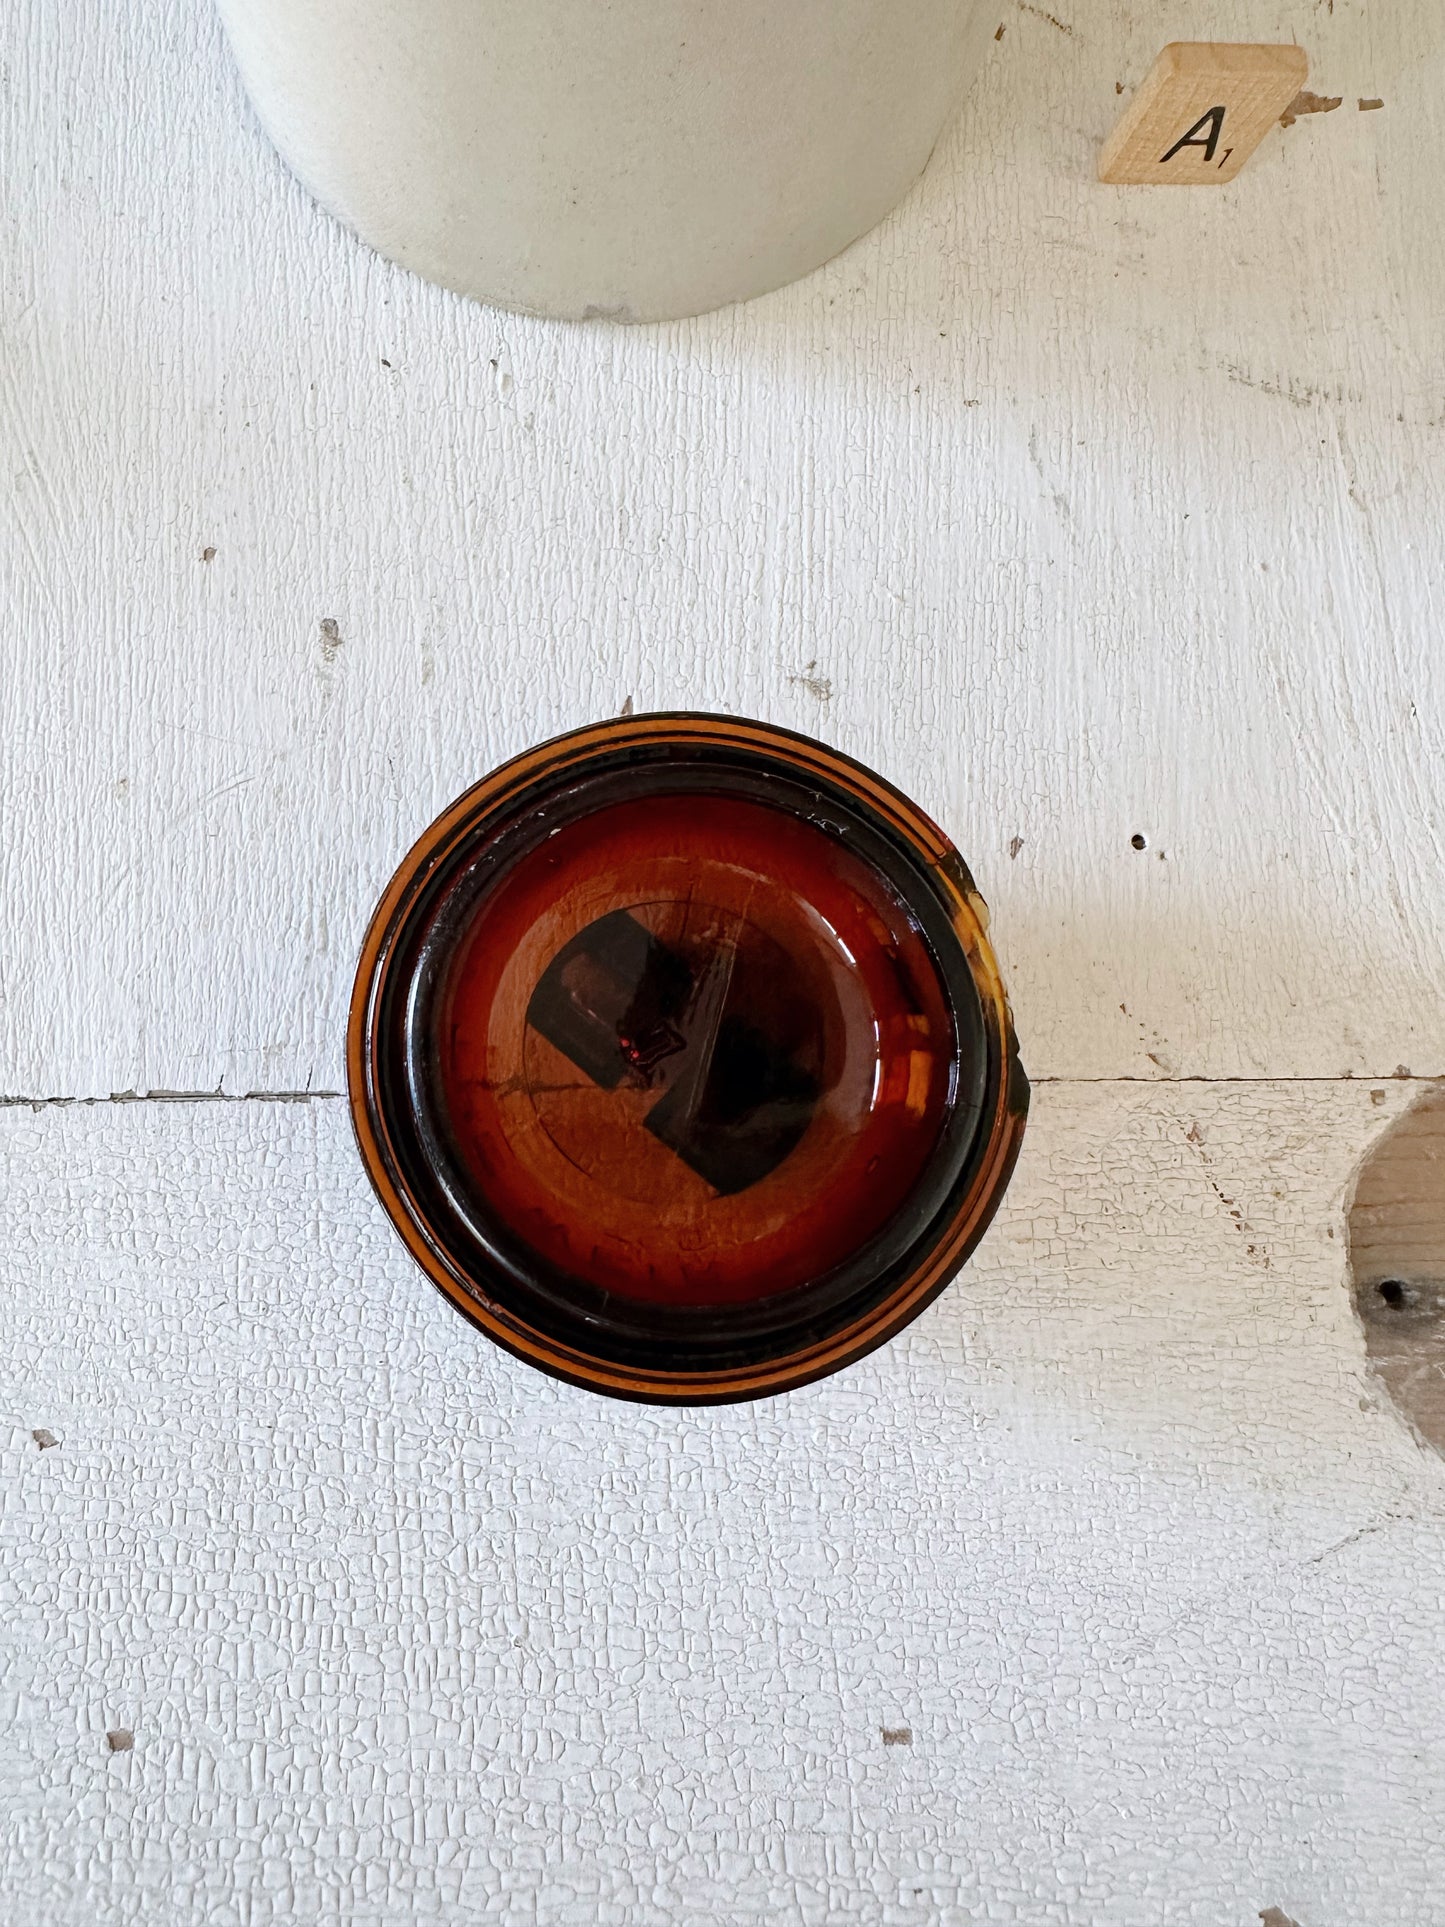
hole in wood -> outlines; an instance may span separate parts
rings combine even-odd
[[[1141,833],[1134,833],[1130,839],[1132,848],[1136,851],[1145,851],[1148,846],[1148,841],[1145,835]]]
[[[1424,1441],[1445,1454],[1445,1088],[1435,1088],[1387,1129],[1368,1154],[1357,1175],[1348,1213],[1348,1247],[1355,1306],[1362,1323],[1370,1365],[1400,1413]]]

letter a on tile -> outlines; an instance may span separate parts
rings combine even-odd
[[[1226,110],[1223,105],[1216,105],[1198,120],[1161,158],[1161,165],[1171,160],[1185,148],[1199,145],[1205,149],[1203,159],[1212,162],[1223,126]],[[1210,130],[1206,138],[1200,138],[1202,131],[1206,127]]]
[[[1222,184],[1231,180],[1298,93],[1308,73],[1307,55],[1297,46],[1220,43],[1174,43],[1164,49],[1100,151],[1099,179],[1112,184]]]

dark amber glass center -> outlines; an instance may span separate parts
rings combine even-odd
[[[359,1122],[428,1267],[528,1356],[544,1342],[565,1372],[690,1376],[700,1385],[839,1342],[953,1257],[961,1207],[993,1143],[988,1121],[1007,1068],[959,928],[960,879],[936,833],[849,766],[822,767],[813,747],[745,725],[706,731],[682,718],[674,733],[647,722],[599,732],[588,754],[539,759],[462,800],[414,856],[369,968],[359,1016],[366,1112]]]
[[[610,803],[563,825],[518,858],[478,900],[449,949],[435,1002],[435,1084],[447,1140],[466,1189],[549,1269],[621,1299],[675,1307],[721,1307],[788,1293],[835,1269],[896,1221],[936,1152],[954,1097],[958,1041],[948,996],[926,937],[900,895],[841,838],[796,815],[756,801],[687,791]]]

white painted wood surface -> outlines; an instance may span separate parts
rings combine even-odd
[[[7,1233],[0,1259],[0,1357],[7,1365],[0,1488],[0,1644],[8,1650],[0,1782],[5,1927],[84,1927],[127,1920],[376,1927],[467,1919],[645,1927],[691,1922],[1079,1927],[1249,1927],[1268,1905],[1309,1927],[1435,1922],[1445,1890],[1445,1677],[1439,1663],[1445,1484],[1373,1385],[1343,1279],[1343,1194],[1358,1143],[1400,1108],[1408,1087],[1319,1086],[1053,1086],[1043,1093],[1016,1186],[971,1271],[898,1343],[833,1381],[763,1405],[682,1413],[617,1406],[539,1378],[487,1347],[415,1274],[364,1187],[340,1101],[12,1109],[0,1121]]]
[[[370,905],[398,856],[442,803],[505,752],[623,704],[727,708],[822,732],[916,792],[958,840],[992,903],[1030,1070],[1063,1076],[1445,1071],[1441,621],[1445,247],[1434,153],[1445,91],[1445,23],[1433,1],[1156,8],[1099,0],[1060,27],[1015,4],[955,133],[900,213],[820,276],[741,310],[657,331],[506,319],[423,284],[372,256],[310,204],[255,129],[204,0],[142,6],[7,0],[1,391],[7,934],[0,970],[0,1092],[335,1088],[351,964]],[[1341,111],[1293,126],[1228,191],[1180,198],[1098,186],[1094,148],[1164,38],[1298,34]]]
[[[695,1415],[629,1411],[551,1385],[488,1350],[413,1274],[364,1191],[339,1102],[114,1103],[0,1110],[0,1924],[371,1922],[993,1924],[1046,1927],[1228,1927],[1274,1905],[1306,1927],[1445,1921],[1441,1669],[1445,1478],[1370,1378],[1344,1274],[1342,1200],[1355,1161],[1445,1056],[1441,665],[1445,238],[1437,207],[1445,23],[1430,0],[999,7],[1004,32],[958,126],[897,216],[818,278],[747,308],[667,330],[569,329],[475,309],[376,260],[313,207],[254,129],[205,1],[0,0],[0,519],[1,1091],[28,1098],[335,1089],[353,956],[377,889],[430,814],[501,754],[623,704],[741,709],[822,734],[903,782],[950,828],[991,901],[1038,1106],[1015,1189],[973,1269],[903,1341],[848,1375],[766,1407]],[[1095,146],[1166,38],[1300,38],[1339,109],[1273,138],[1231,189],[1185,197],[1097,187]]]

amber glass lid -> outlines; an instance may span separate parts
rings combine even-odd
[[[817,743],[757,724],[699,715],[640,716],[575,732],[508,763],[458,801],[413,848],[379,906],[364,947],[352,1011],[349,1064],[353,1118],[373,1184],[416,1258],[456,1304],[501,1343],[546,1370],[617,1396],[688,1403],[762,1395],[826,1373],[884,1341],[941,1290],[988,1224],[1015,1157],[1028,1097],[978,897],[954,850],[922,813],[877,777]]]

